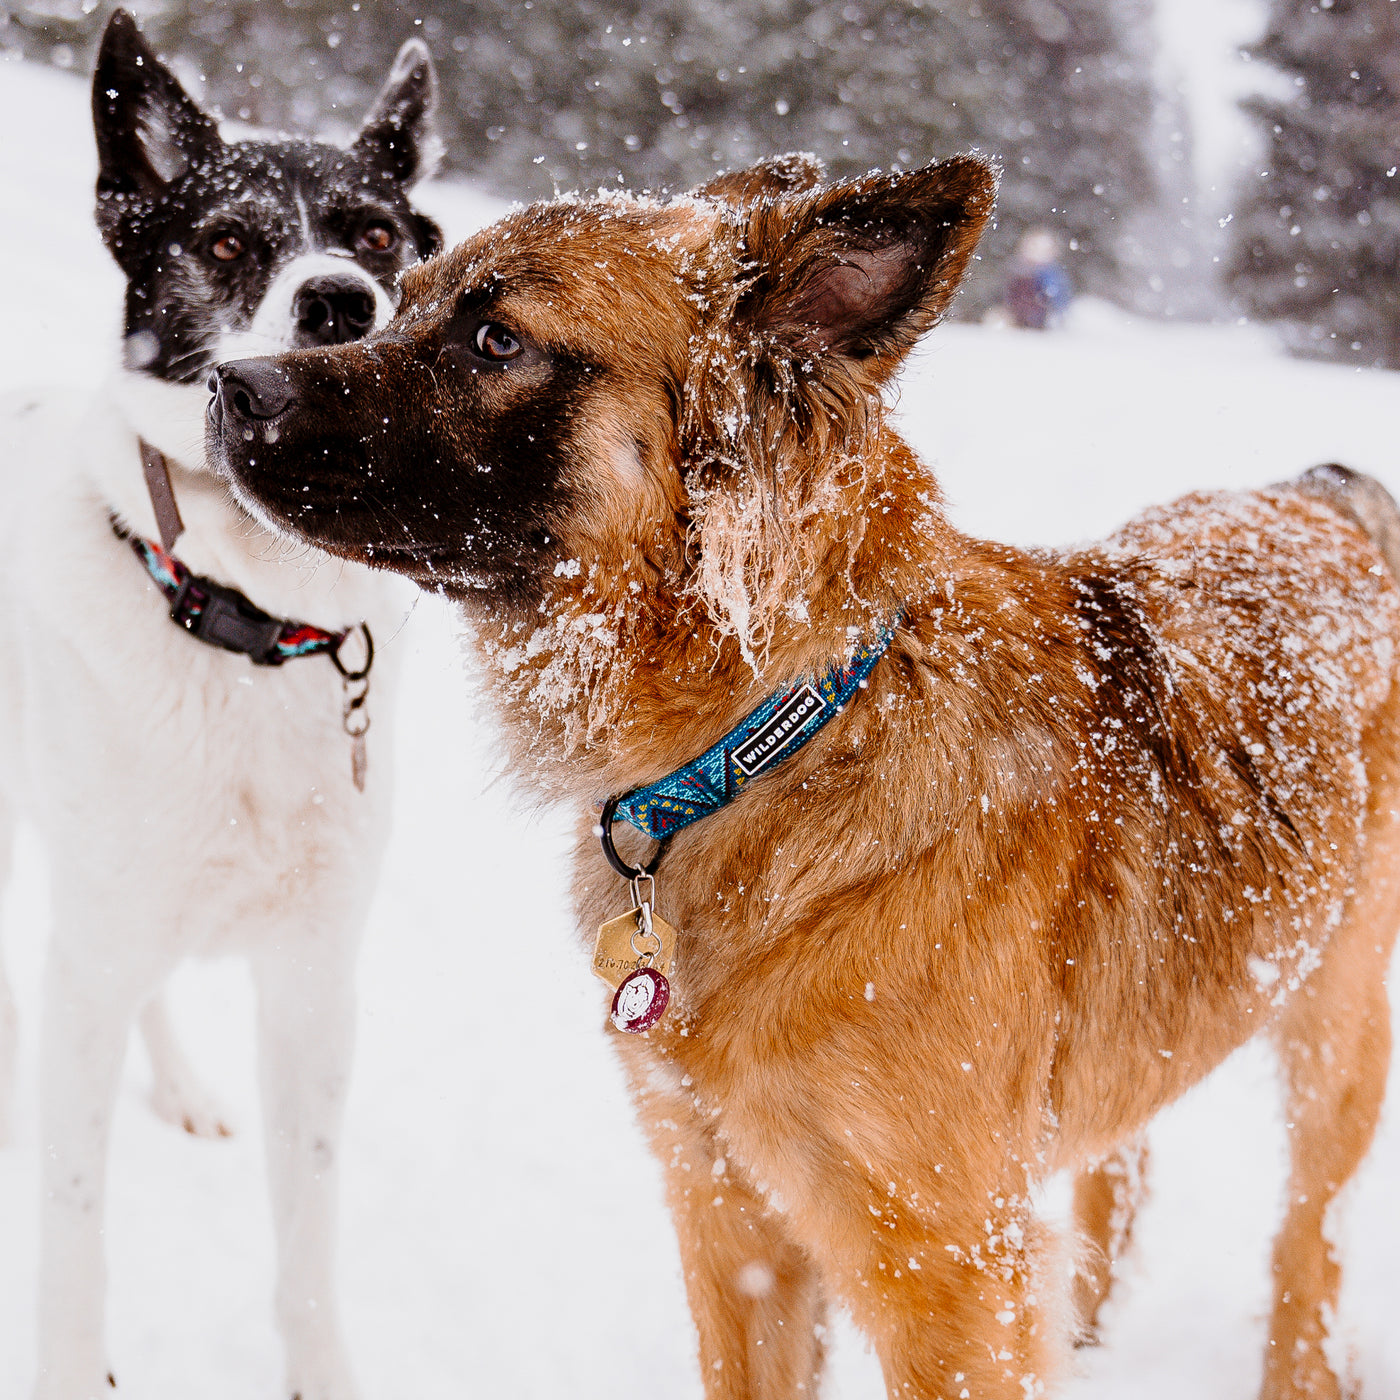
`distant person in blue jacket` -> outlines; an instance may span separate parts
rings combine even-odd
[[[1073,291],[1067,274],[1059,262],[1059,240],[1050,229],[1035,227],[1027,231],[1021,239],[1008,277],[1004,299],[1006,308],[1015,326],[1043,331],[1058,324],[1072,299]]]

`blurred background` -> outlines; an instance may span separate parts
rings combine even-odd
[[[448,170],[508,199],[604,185],[677,190],[765,153],[814,150],[836,174],[919,164],[969,147],[993,154],[1005,168],[996,228],[981,250],[992,275],[975,276],[955,309],[960,319],[1051,325],[1074,293],[1089,294],[1141,315],[1203,321],[1266,320],[1299,353],[1361,365],[1400,367],[1400,4],[1395,0],[642,0],[135,0],[130,6],[191,89],[229,118],[267,127],[349,135],[406,36],[420,33],[438,61]],[[85,72],[111,5],[107,0],[36,0],[0,7],[0,52]]]

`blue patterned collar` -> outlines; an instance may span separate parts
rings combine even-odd
[[[611,826],[619,817],[661,843],[681,829],[732,802],[757,776],[792,756],[840,712],[848,700],[867,683],[868,676],[890,645],[898,619],[856,651],[847,665],[834,667],[818,679],[802,678],[766,700],[705,753],[656,782],[609,799],[604,806],[600,829],[605,854],[616,870],[630,878],[638,872],[620,860],[612,846]]]

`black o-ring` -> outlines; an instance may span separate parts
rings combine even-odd
[[[367,625],[362,622],[341,634],[330,651],[330,656],[338,672],[348,681],[359,681],[368,677],[374,661],[374,645],[372,635]],[[340,658],[341,647],[356,630],[363,635],[366,651],[364,663],[359,669],[353,670],[347,668]]]
[[[621,798],[609,797],[604,804],[599,826],[600,840],[605,857],[616,872],[629,881],[655,874],[665,850],[665,840],[659,841],[651,860],[644,867],[633,867],[621,858],[614,846],[611,834],[612,823]]]

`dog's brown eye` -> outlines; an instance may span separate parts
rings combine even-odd
[[[215,240],[211,247],[211,252],[215,259],[226,262],[235,260],[244,254],[246,246],[242,238],[234,233],[225,233]]]
[[[390,251],[396,242],[396,233],[390,225],[382,222],[375,222],[366,226],[359,236],[360,246],[369,251],[379,253]]]
[[[498,323],[484,323],[477,331],[475,339],[476,348],[484,357],[494,361],[507,361],[513,359],[520,354],[523,347],[507,328]]]

